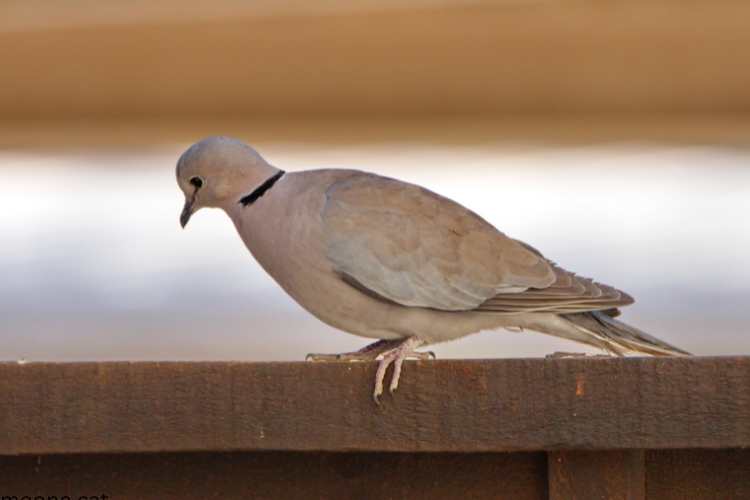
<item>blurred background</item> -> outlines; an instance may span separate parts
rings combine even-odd
[[[507,234],[529,243],[565,268],[625,290],[637,299],[621,319],[685,349],[701,355],[750,354],[750,2],[731,0],[315,0],[182,0],[101,2],[93,0],[0,0],[0,360],[302,360],[307,352],[340,352],[359,348],[369,341],[328,328],[297,306],[254,262],[223,212],[201,210],[184,232],[177,221],[184,201],[173,177],[176,162],[184,148],[206,136],[229,135],[250,143],[273,164],[288,171],[324,167],[364,169],[420,184],[469,206]],[[438,357],[516,357],[594,350],[540,334],[499,330],[434,347]]]

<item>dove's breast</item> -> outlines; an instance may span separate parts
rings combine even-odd
[[[379,309],[381,304],[363,294],[355,292],[333,272],[332,265],[324,256],[325,238],[321,216],[325,200],[325,192],[328,187],[339,180],[355,173],[341,170],[288,173],[251,206],[235,208],[235,214],[230,214],[240,235],[248,249],[268,274],[299,304],[318,318],[334,327],[359,335],[374,338],[398,338],[402,337],[389,329],[384,330],[372,321],[362,319],[363,311]]]

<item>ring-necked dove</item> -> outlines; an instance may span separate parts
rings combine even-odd
[[[326,169],[287,173],[268,164],[255,150],[238,140],[222,137],[205,139],[190,147],[177,162],[177,182],[187,198],[180,219],[183,228],[194,212],[206,206],[225,210],[251,254],[291,297],[313,315],[333,327],[363,337],[380,339],[357,352],[334,355],[308,355],[313,360],[373,360],[383,354],[376,376],[375,401],[382,392],[386,368],[394,363],[390,393],[397,388],[402,363],[408,356],[424,359],[432,353],[415,352],[415,348],[455,339],[484,330],[500,328],[530,329],[594,346],[613,354],[688,355],[688,353],[614,319],[619,307],[631,304],[634,300],[622,291],[566,272],[529,245],[506,236],[476,214],[453,201],[416,185],[356,170]]]

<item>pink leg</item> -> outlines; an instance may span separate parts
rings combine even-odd
[[[405,339],[401,345],[391,352],[384,356],[379,365],[376,375],[376,379],[374,395],[375,402],[379,404],[378,398],[383,392],[383,382],[387,368],[392,362],[394,365],[394,371],[389,391],[393,394],[398,385],[402,364],[406,358],[413,354],[413,350],[420,346],[424,341],[415,336]]]

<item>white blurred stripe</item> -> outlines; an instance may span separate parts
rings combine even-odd
[[[0,154],[0,339],[4,355],[36,359],[299,359],[309,351],[344,351],[366,341],[330,330],[292,303],[248,254],[227,217],[215,209],[198,212],[184,232],[177,221],[183,202],[172,171],[182,148],[164,152],[108,154]],[[682,347],[707,353],[750,352],[750,339],[731,333],[748,320],[740,302],[750,295],[750,225],[745,220],[750,212],[750,150],[629,146],[573,149],[443,148],[426,145],[332,148],[272,144],[255,146],[272,163],[289,171],[310,168],[359,168],[418,183],[467,205],[509,235],[524,240],[570,270],[634,293],[638,302],[625,313],[640,320],[637,326]],[[486,334],[438,347],[441,356],[486,356],[491,343],[503,346],[496,356],[540,355],[555,349],[580,350],[579,346],[540,335]],[[698,329],[708,325],[718,333],[711,343]]]

